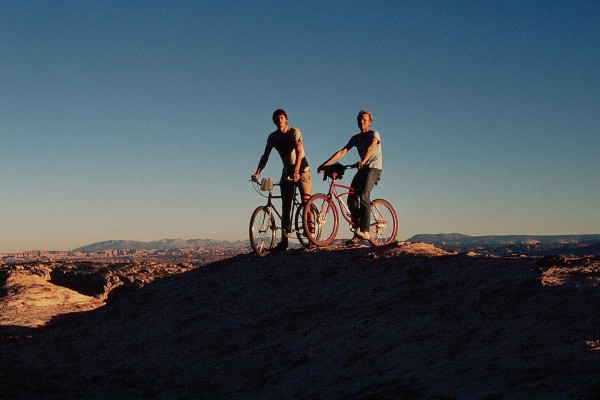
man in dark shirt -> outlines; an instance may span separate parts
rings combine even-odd
[[[283,109],[277,109],[273,114],[272,119],[278,130],[273,132],[268,136],[266,146],[255,173],[251,177],[252,180],[257,181],[261,172],[267,164],[271,151],[274,147],[280,155],[283,165],[282,174],[280,182],[280,186],[282,198],[282,222],[284,230],[281,241],[273,250],[280,251],[287,249],[288,245],[288,236],[291,231],[291,208],[293,197],[294,185],[298,186],[300,190],[302,200],[305,204],[311,196],[311,183],[309,167],[306,159],[302,142],[302,135],[300,130],[287,124],[287,114]]]

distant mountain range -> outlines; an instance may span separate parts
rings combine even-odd
[[[548,246],[557,246],[600,243],[600,234],[562,235],[502,235],[472,236],[456,233],[448,234],[419,234],[405,240],[409,242],[420,242],[429,243],[445,249],[462,250],[480,247],[521,246],[541,245]],[[251,246],[248,240],[230,241],[220,241],[209,239],[191,239],[187,240],[177,239],[164,239],[149,242],[126,240],[109,240],[86,245],[73,250],[77,252],[91,252],[107,250],[164,250],[195,247],[194,248],[218,247],[227,248],[243,248]]]
[[[491,246],[545,244],[573,244],[586,242],[589,243],[600,242],[600,234],[562,235],[499,235],[477,236],[471,236],[458,233],[451,233],[449,234],[419,234],[414,236],[407,240],[411,242],[423,242],[441,246],[453,245],[470,246]]]
[[[482,254],[491,254],[508,256],[522,254],[533,256],[543,256],[561,254],[580,256],[594,254],[600,254],[600,234],[572,235],[511,235],[489,236],[470,236],[457,233],[451,234],[422,234],[414,236],[406,241],[413,242],[421,242],[430,243],[445,250],[462,252],[473,251]]]
[[[109,240],[95,243],[80,247],[73,250],[75,252],[93,252],[107,250],[163,250],[184,248],[197,247],[203,248],[210,247],[235,248],[241,248],[248,247],[250,243],[246,240],[233,242],[227,241],[219,241],[208,239],[191,239],[187,240],[177,239],[164,239],[149,242],[126,240]]]

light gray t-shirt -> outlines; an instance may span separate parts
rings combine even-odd
[[[382,158],[381,141],[379,132],[375,130],[370,130],[370,131],[363,133],[362,132],[352,136],[347,146],[350,147],[356,147],[358,151],[359,157],[363,158],[369,146],[372,142],[375,137],[378,142],[372,152],[370,157],[367,161],[366,165],[371,168],[376,168],[382,170]]]

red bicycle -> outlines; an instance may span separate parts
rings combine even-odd
[[[310,242],[317,246],[324,246],[329,244],[335,239],[339,226],[339,215],[336,201],[343,217],[349,225],[350,231],[355,231],[357,227],[351,218],[351,214],[346,203],[342,198],[355,193],[353,188],[336,182],[337,180],[342,179],[345,170],[351,168],[357,168],[359,164],[347,165],[336,163],[322,167],[324,174],[324,180],[330,178],[329,190],[327,194],[321,193],[314,194],[308,201],[304,210],[311,210],[314,214],[314,227],[309,226],[308,212],[304,211],[303,216],[304,231]],[[389,244],[395,240],[398,228],[397,215],[393,207],[386,199],[375,199],[370,202],[371,220],[369,231],[370,235],[370,243],[375,246],[381,246]],[[339,188],[341,192],[337,193]]]

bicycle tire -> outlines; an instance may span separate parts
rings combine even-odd
[[[311,196],[306,205],[306,210],[316,210],[312,213],[316,213],[314,223],[314,230],[310,229],[308,219],[309,215],[308,211],[303,213],[303,223],[306,236],[312,244],[319,247],[329,245],[335,239],[339,225],[339,218],[338,211],[333,201],[328,195],[322,193],[318,193]]]
[[[253,212],[250,220],[249,229],[249,235],[251,246],[254,251],[258,256],[263,257],[267,255],[274,246],[277,238],[277,225],[274,217],[267,206],[259,206]]]
[[[371,220],[369,232],[371,237],[370,241],[372,245],[377,246],[387,245],[393,242],[397,236],[398,224],[397,215],[392,205],[387,200],[381,199],[376,199],[371,202],[370,210],[371,212]]]
[[[305,231],[304,226],[303,219],[305,204],[302,204],[297,207],[294,223],[295,223],[295,230],[298,240],[303,247],[308,247],[311,243],[308,238]],[[313,212],[316,212],[316,208],[313,207]]]

